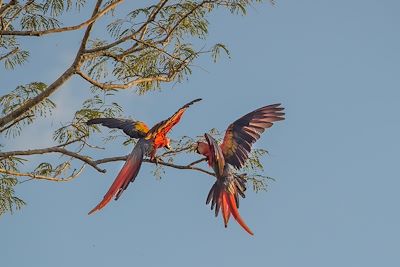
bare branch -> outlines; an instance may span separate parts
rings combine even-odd
[[[188,170],[193,170],[198,171],[212,176],[216,175],[213,173],[197,167],[192,166],[202,161],[204,161],[204,159],[199,160],[191,163],[187,165],[178,165],[158,160],[157,162],[153,160],[145,159],[144,158],[143,162],[158,164],[169,167],[177,169]],[[95,164],[100,164],[117,161],[124,161],[126,160],[128,156],[126,155],[127,156],[123,156],[106,158],[94,161]]]
[[[70,26],[40,31],[8,31],[4,30],[0,31],[0,35],[4,35],[25,36],[40,36],[49,34],[56,33],[71,31],[78,30],[91,25],[97,20],[105,14],[112,9],[113,9],[119,4],[123,2],[125,0],[119,0],[114,2],[113,2],[102,10],[100,11],[97,9],[95,13],[93,13],[92,17],[84,22],[74,26]],[[103,1],[99,1],[100,3]]]
[[[35,174],[33,173],[23,173],[2,169],[0,169],[0,173],[4,173],[4,174],[22,177],[32,177],[24,182],[31,180],[37,179],[38,180],[45,180],[57,182],[66,182],[71,180],[79,176],[82,172],[85,166],[85,163],[77,172],[75,169],[71,175],[64,178],[47,176]]]
[[[77,53],[76,58],[74,63],[76,67],[77,69],[78,67],[78,61],[80,61],[82,57],[83,52],[85,49],[87,41],[90,35],[91,30],[93,26],[93,24],[90,24],[87,28],[84,35],[83,39],[82,39],[80,47]],[[92,18],[94,18],[96,15],[101,5],[102,1],[103,0],[98,0],[92,14]]]
[[[170,150],[165,152],[160,155],[160,157],[175,155],[181,152],[188,151],[194,148],[193,144],[186,146],[173,150]]]
[[[204,158],[197,160],[189,164],[188,165],[188,166],[192,166],[202,162],[205,161],[207,161],[207,158]]]
[[[23,156],[39,154],[56,153],[60,153],[80,160],[85,163],[86,163],[94,168],[98,171],[104,173],[106,172],[106,170],[99,168],[96,163],[91,160],[88,156],[84,156],[61,147],[56,146],[54,147],[45,148],[41,149],[37,149],[27,150],[17,151],[1,152],[0,154],[0,158],[5,158],[13,156]]]

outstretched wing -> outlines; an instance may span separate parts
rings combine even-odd
[[[222,151],[217,142],[212,136],[206,133],[204,135],[209,146],[210,152],[210,157],[211,157],[210,161],[217,176],[217,178],[221,177],[223,175],[225,164],[224,156]]]
[[[149,130],[146,124],[140,121],[136,121],[127,119],[107,118],[97,118],[87,121],[87,125],[98,124],[111,128],[115,128],[122,129],[124,133],[133,138],[140,138],[146,136],[146,135]]]
[[[221,148],[225,157],[225,161],[238,169],[240,169],[248,158],[253,143],[260,138],[260,136],[265,130],[273,125],[273,122],[283,120],[285,113],[281,112],[284,108],[279,106],[282,104],[274,104],[268,106],[262,107],[245,115],[234,122],[227,128]]]
[[[158,123],[152,127],[145,138],[148,139],[154,138],[159,135],[161,136],[165,136],[172,128],[175,125],[179,122],[183,114],[189,106],[196,102],[200,101],[201,99],[200,98],[192,101],[186,104],[182,107],[170,117],[167,119]]]

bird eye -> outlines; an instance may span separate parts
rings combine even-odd
[[[201,154],[199,150],[199,144],[197,141],[196,145],[196,149],[195,149],[198,154]]]

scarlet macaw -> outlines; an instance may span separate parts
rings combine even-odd
[[[140,169],[144,156],[149,154],[151,160],[155,160],[155,154],[157,149],[162,147],[169,148],[170,140],[166,135],[180,120],[183,114],[190,105],[201,100],[202,99],[196,99],[186,104],[169,118],[156,124],[149,130],[146,124],[140,121],[135,121],[126,119],[106,118],[98,118],[87,121],[87,125],[100,124],[112,128],[118,128],[123,130],[130,137],[139,139],[113,183],[99,204],[88,213],[89,214],[101,209],[109,203],[114,196],[116,201],[128,186],[130,182],[134,181]]]
[[[260,138],[260,135],[276,121],[284,120],[285,113],[280,112],[285,109],[278,104],[274,104],[268,106],[262,107],[245,115],[234,122],[227,128],[222,144],[219,146],[216,140],[210,135],[206,133],[205,136],[207,142],[197,142],[197,152],[207,157],[208,163],[213,169],[216,175],[217,180],[211,188],[207,197],[206,204],[211,203],[211,209],[215,209],[215,216],[218,216],[219,210],[222,209],[222,213],[225,226],[226,228],[230,217],[231,213],[235,219],[249,234],[253,235],[253,233],[241,217],[238,211],[239,203],[239,195],[244,198],[245,184],[246,180],[241,176],[234,173],[229,165],[239,170],[242,168],[248,158],[253,143]]]

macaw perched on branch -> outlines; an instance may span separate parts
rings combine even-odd
[[[262,107],[245,115],[234,122],[227,128],[222,144],[218,145],[217,141],[210,135],[206,133],[205,136],[207,142],[197,142],[197,152],[207,157],[208,163],[213,169],[216,175],[217,180],[212,187],[207,197],[206,204],[211,203],[211,209],[215,209],[215,216],[217,216],[221,208],[225,227],[227,226],[231,213],[235,219],[249,234],[253,235],[253,233],[241,217],[238,211],[239,203],[239,195],[244,198],[245,185],[246,181],[244,177],[236,174],[232,170],[229,165],[239,170],[243,167],[251,150],[252,145],[266,129],[272,126],[274,122],[284,120],[285,113],[280,112],[285,109],[278,104],[274,104],[268,106]]]
[[[130,182],[134,181],[140,169],[144,155],[150,155],[151,161],[155,159],[156,150],[163,147],[170,148],[170,139],[166,135],[180,120],[183,114],[190,105],[201,100],[202,99],[195,99],[185,105],[169,118],[156,124],[149,130],[145,123],[126,119],[106,118],[98,118],[90,120],[86,123],[89,125],[96,124],[101,124],[110,128],[118,128],[123,130],[130,137],[139,139],[113,183],[99,204],[88,213],[89,215],[94,212],[101,209],[109,203],[114,196],[116,201],[128,186]]]

